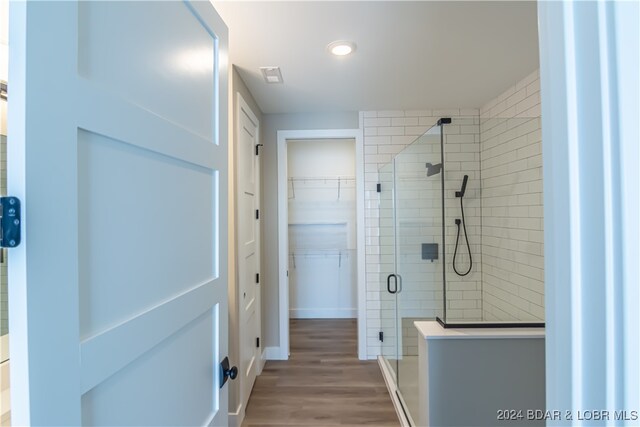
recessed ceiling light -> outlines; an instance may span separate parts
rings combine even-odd
[[[340,41],[335,41],[331,43],[327,46],[327,50],[334,55],[339,56],[343,56],[348,55],[352,53],[356,50],[356,45],[354,42],[343,40],[338,40]]]

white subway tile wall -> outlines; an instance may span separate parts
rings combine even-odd
[[[442,259],[433,263],[420,259],[420,243],[441,243],[441,202],[439,174],[426,179],[425,162],[440,163],[439,133],[425,137],[420,146],[403,153],[397,164],[395,211],[391,191],[377,193],[376,184],[393,185],[393,170],[388,165],[394,157],[427,131],[442,117],[452,117],[452,124],[444,126],[446,267],[447,271],[447,321],[544,320],[543,298],[542,181],[539,80],[537,70],[480,109],[415,110],[399,111],[362,111],[364,132],[365,212],[367,315],[367,354],[371,359],[381,354],[393,358],[400,347],[404,355],[417,355],[416,335],[413,321],[442,315]],[[465,217],[474,267],[468,276],[460,277],[453,271],[452,262],[457,230],[455,219],[460,217],[460,199],[455,197],[465,174],[470,175],[464,200]],[[403,273],[402,293],[396,306],[395,297],[386,291],[386,275],[398,270]],[[466,271],[469,261],[465,243],[461,234],[457,262],[458,270]],[[379,341],[379,331],[384,331],[384,342]]]
[[[482,200],[482,261],[483,265],[482,282],[483,320],[523,320],[542,321],[544,316],[543,210],[540,99],[539,72],[537,70],[480,109],[481,134]]]

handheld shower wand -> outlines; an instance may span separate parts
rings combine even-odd
[[[455,196],[460,198],[461,215],[462,219],[456,218],[455,222],[457,226],[457,234],[454,253],[453,258],[453,268],[456,274],[460,276],[464,276],[468,275],[471,271],[473,263],[471,251],[468,237],[466,229],[465,219],[463,205],[463,198],[465,194],[466,190],[466,186],[468,181],[468,175],[464,175],[463,180],[462,186],[460,191],[456,191]],[[459,241],[460,235],[460,223],[463,229],[467,247],[469,256],[469,266],[467,271],[463,273],[459,272],[456,267],[456,260]]]
[[[468,175],[464,175],[461,190],[456,192],[455,195],[456,197],[460,197],[460,198],[464,197],[464,195],[466,191],[466,187],[468,180]]]

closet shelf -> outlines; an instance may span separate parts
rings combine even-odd
[[[332,183],[336,183],[337,191],[337,200],[340,200],[342,186],[348,184],[353,183],[354,185],[349,187],[355,188],[355,176],[310,176],[306,177],[289,177],[288,180],[291,184],[291,191],[292,195],[289,199],[296,199],[296,183],[302,183],[306,184],[311,183],[321,183],[325,184]],[[310,190],[314,190],[325,189],[323,188],[314,187],[310,188],[304,188]]]
[[[313,222],[291,222],[287,225],[290,227],[305,226],[312,226],[310,227],[319,226],[347,226],[348,222],[346,221],[325,221],[323,222],[315,221]]]
[[[338,248],[333,249],[301,249],[295,250],[289,253],[291,255],[303,255],[310,254],[308,255],[321,254],[332,254],[336,255],[342,253],[352,252],[356,249]]]
[[[347,256],[355,250],[351,249],[346,249],[314,249],[294,251],[289,253],[289,256],[292,262],[294,268],[296,268],[296,258],[323,257],[321,258],[337,257],[338,261],[338,267],[341,267],[342,261],[343,256]]]

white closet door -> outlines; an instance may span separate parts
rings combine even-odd
[[[24,238],[21,247],[12,250],[10,280],[13,419],[14,425],[227,425],[227,387],[220,388],[219,362],[227,353],[227,263],[225,247],[227,238],[227,28],[208,2],[11,2],[11,84],[9,192],[24,201]]]
[[[256,117],[238,92],[237,96],[238,112],[238,139],[237,154],[238,200],[237,204],[238,230],[238,257],[240,340],[240,367],[242,404],[246,406],[256,378],[260,357],[260,348],[257,344],[257,339],[261,336],[260,325],[260,287],[258,278],[260,259],[259,246],[259,219],[256,213],[259,209],[259,157],[256,150],[259,139],[259,124]]]

